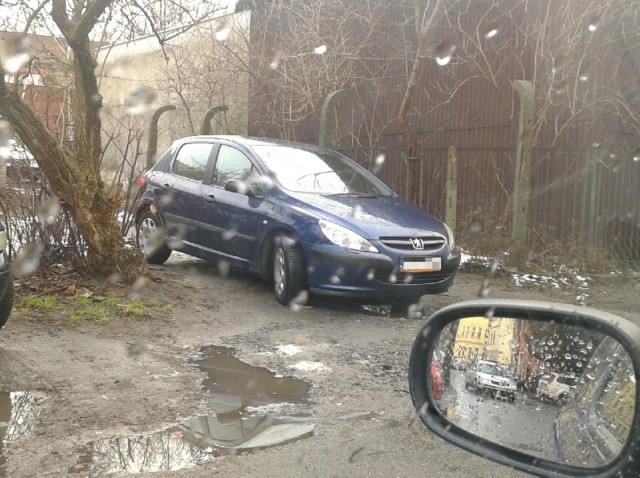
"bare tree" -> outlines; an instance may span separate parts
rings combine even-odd
[[[210,4],[206,9],[193,7],[187,2],[131,1],[117,8],[112,0],[51,0],[40,3],[35,9],[29,10],[27,4],[18,1],[20,19],[15,26],[23,26],[24,31],[59,31],[60,45],[67,53],[70,75],[69,90],[69,108],[59,113],[68,115],[63,121],[73,128],[54,135],[48,126],[23,99],[20,81],[6,82],[8,60],[7,53],[2,54],[0,66],[0,113],[12,126],[46,175],[52,192],[69,212],[80,231],[87,248],[87,261],[89,269],[93,274],[104,275],[118,272],[128,279],[146,271],[143,258],[139,254],[123,248],[123,238],[116,220],[116,214],[122,204],[122,188],[119,184],[114,187],[107,186],[101,176],[102,137],[100,112],[102,107],[102,98],[98,88],[93,40],[121,39],[132,32],[154,32],[162,46],[171,38],[172,32],[167,29],[171,22],[197,21],[201,11],[212,12]],[[171,9],[171,15],[158,15],[156,7],[164,6]],[[132,23],[139,29],[131,28]]]

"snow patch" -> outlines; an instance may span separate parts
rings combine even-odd
[[[308,372],[326,372],[332,370],[320,362],[301,361],[289,366],[288,368],[292,368],[296,370]]]
[[[301,352],[302,350],[301,348],[297,346],[292,344],[287,344],[289,345],[282,345],[278,346],[278,352],[281,354],[288,356],[292,356],[297,354]]]

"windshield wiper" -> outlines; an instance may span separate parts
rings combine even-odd
[[[328,196],[348,197],[359,198],[377,198],[386,197],[385,195],[379,194],[354,193],[336,193],[332,194],[328,194]]]

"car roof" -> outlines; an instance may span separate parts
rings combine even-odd
[[[284,146],[307,149],[308,148],[317,148],[317,145],[271,138],[245,136],[239,135],[197,135],[178,139],[178,143],[202,140],[225,140],[249,147],[256,146]]]

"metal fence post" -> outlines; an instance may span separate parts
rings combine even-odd
[[[445,222],[455,233],[457,221],[457,174],[458,170],[457,163],[457,152],[455,146],[450,146],[448,150],[447,175],[446,192],[445,218]]]
[[[151,118],[149,126],[148,139],[148,144],[146,164],[145,170],[149,170],[154,164],[157,151],[158,127],[158,122],[161,115],[167,111],[171,111],[176,109],[175,105],[166,105],[156,109]]]
[[[332,138],[335,128],[335,112],[337,104],[341,98],[345,96],[348,90],[338,90],[331,93],[326,97],[322,108],[320,122],[319,146],[330,148],[334,147]]]

